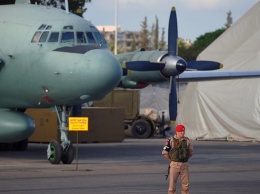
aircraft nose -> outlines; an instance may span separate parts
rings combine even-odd
[[[102,88],[101,91],[97,91],[102,94],[100,95],[106,94],[111,91],[117,86],[121,79],[122,75],[122,69],[120,63],[110,51],[102,49],[94,49],[96,50],[91,50],[86,53],[85,55],[85,59],[84,59],[86,66],[90,71],[89,70],[88,78],[93,81],[92,85],[96,88]]]

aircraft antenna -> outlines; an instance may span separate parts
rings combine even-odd
[[[66,13],[70,13],[69,12],[68,0],[65,0],[65,7]]]

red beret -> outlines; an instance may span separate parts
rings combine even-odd
[[[175,129],[176,132],[180,132],[185,130],[185,129],[184,125],[177,125]]]

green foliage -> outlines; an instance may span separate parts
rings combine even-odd
[[[141,24],[140,38],[139,42],[140,44],[140,48],[145,48],[145,50],[164,50],[166,46],[165,37],[165,32],[163,27],[160,40],[159,42],[159,22],[157,16],[155,18],[155,24],[152,25],[151,30],[148,29],[148,24],[147,17],[145,17],[143,22]]]
[[[205,34],[198,37],[190,47],[186,48],[179,44],[178,48],[179,50],[179,56],[180,56],[187,60],[196,60],[196,59],[201,52],[205,49],[214,41],[227,29],[232,25],[233,20],[231,15],[232,15],[231,11],[228,11],[227,13],[227,17],[226,21],[225,26],[224,28],[218,29],[212,32],[205,33]]]
[[[150,42],[149,39],[149,32],[148,28],[147,17],[145,17],[141,24],[141,30],[140,34],[141,38],[140,42],[141,48],[145,48],[143,49],[147,50]]]
[[[153,45],[154,49],[157,49],[155,50],[159,49],[159,24],[157,16],[156,15],[156,19],[155,17],[156,21],[155,26],[153,30],[154,30],[153,33]]]
[[[182,39],[178,39],[178,56],[185,58],[185,56],[189,47],[189,45],[188,47]]]
[[[226,29],[230,27],[232,25],[233,21],[233,19],[231,15],[232,15],[232,12],[230,11],[227,12],[227,17],[225,27]]]
[[[84,8],[85,3],[91,3],[91,0],[68,0],[69,7],[69,11],[81,17],[83,17],[83,13],[88,9]],[[64,0],[49,0],[51,1],[43,0],[30,0],[30,3],[33,4],[38,3],[36,4],[41,4],[45,5],[48,4],[54,7],[57,7],[58,4],[62,5],[58,8],[65,9]],[[16,0],[0,0],[0,5],[11,4],[15,4]]]
[[[133,36],[133,40],[131,44],[131,51],[134,51],[136,48],[136,39],[134,34]]]
[[[205,34],[198,37],[190,47],[185,50],[185,48],[179,47],[180,51],[179,52],[179,56],[183,57],[186,60],[196,60],[197,56],[205,49],[214,41],[226,30],[224,29],[218,29],[212,32],[205,33]]]
[[[82,0],[68,0],[69,4],[69,11],[81,17],[83,17],[83,13],[87,10],[85,9],[84,8],[85,2],[91,2],[91,0],[86,0],[88,1]]]
[[[165,50],[166,48],[165,34],[165,30],[166,29],[162,28],[161,39],[160,37],[159,46],[160,51],[161,50]]]
[[[81,17],[83,17],[83,13],[88,9],[86,8],[84,8],[85,3],[89,3],[92,1],[90,0],[68,0],[68,2],[69,12],[73,13]],[[48,5],[59,8],[65,10],[65,1],[63,0],[30,0],[30,3],[33,4],[38,3],[36,4]]]

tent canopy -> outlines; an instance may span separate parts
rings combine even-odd
[[[183,123],[186,127],[186,135],[192,139],[211,140],[260,141],[260,79],[241,79],[239,80],[217,81],[189,83],[180,105],[177,119],[177,123]],[[211,60],[221,62],[224,66],[223,70],[260,70],[260,1],[227,30],[215,41],[198,56],[198,60]]]

